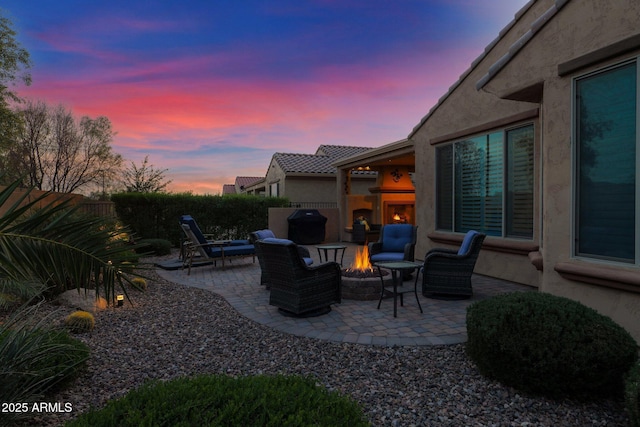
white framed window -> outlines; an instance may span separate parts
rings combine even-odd
[[[638,153],[638,68],[637,59],[575,78],[573,84],[574,191],[574,256],[636,264],[640,263],[638,231],[640,222],[638,172],[640,163]]]
[[[279,197],[279,182],[275,182],[270,184],[270,196],[273,197]]]
[[[446,231],[465,232],[472,229],[494,236],[533,239],[534,177],[534,127],[532,123],[520,126],[496,131],[436,147],[436,229]]]

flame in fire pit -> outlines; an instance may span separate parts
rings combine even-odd
[[[369,260],[369,255],[368,246],[366,243],[361,249],[357,249],[355,255],[354,259],[351,265],[347,270],[348,272],[352,272],[356,271],[361,272],[373,272],[373,268]]]

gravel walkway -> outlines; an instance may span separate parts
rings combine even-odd
[[[627,426],[627,419],[622,401],[588,404],[569,401],[559,402],[524,396],[514,390],[483,378],[465,355],[464,345],[412,347],[383,347],[321,341],[277,332],[241,316],[220,297],[207,291],[166,282],[150,271],[149,289],[145,292],[133,292],[134,306],[106,310],[96,315],[96,327],[92,334],[77,335],[93,350],[88,370],[71,388],[53,397],[51,401],[72,403],[73,411],[69,414],[50,414],[31,421],[31,425],[56,426],[90,408],[103,406],[107,401],[121,396],[151,379],[167,379],[205,373],[237,375],[273,374],[277,373],[313,375],[329,388],[350,395],[362,404],[373,426]],[[61,320],[71,310],[63,308],[59,314]]]

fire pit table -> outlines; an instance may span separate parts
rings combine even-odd
[[[392,294],[394,301],[394,317],[397,317],[397,296],[400,295],[401,306],[403,306],[403,294],[411,291],[411,289],[402,287],[402,283],[403,273],[406,271],[412,271],[423,266],[423,263],[407,261],[386,261],[382,262],[377,262],[373,264],[378,270],[382,284],[379,302],[377,308],[380,309],[381,303],[385,295],[385,293]],[[386,269],[391,271],[393,288],[392,290],[385,287],[382,269]],[[417,303],[421,313],[423,313],[419,300],[417,292],[417,280],[413,288]]]

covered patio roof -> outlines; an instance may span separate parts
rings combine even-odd
[[[415,153],[413,140],[404,139],[376,148],[342,159],[332,164],[338,169],[373,170],[386,166],[408,166],[413,172],[415,169]]]

